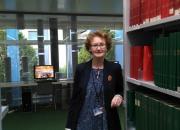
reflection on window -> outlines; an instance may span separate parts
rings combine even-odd
[[[28,40],[37,40],[37,31],[29,31],[28,34]]]
[[[48,29],[44,30],[44,40],[50,40],[50,30],[49,29],[47,30]]]
[[[59,48],[59,68],[60,78],[66,78],[67,76],[67,67],[68,69],[67,65],[66,61],[67,63],[66,58],[66,45],[59,45],[58,48],[59,46],[58,50]]]
[[[44,53],[45,65],[51,65],[51,50],[50,45],[44,45]]]

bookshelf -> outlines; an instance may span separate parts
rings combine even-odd
[[[129,102],[128,100],[128,96],[127,91],[131,90],[135,91],[138,90],[138,86],[142,87],[144,91],[152,90],[152,92],[156,92],[165,95],[169,95],[166,97],[171,97],[175,99],[177,99],[177,103],[178,102],[180,101],[180,87],[176,87],[178,88],[176,90],[172,90],[168,88],[164,88],[157,85],[154,80],[152,81],[145,81],[141,79],[143,78],[136,79],[131,77],[131,69],[130,71],[131,63],[131,48],[133,45],[137,45],[142,46],[148,43],[148,45],[153,46],[155,40],[154,39],[161,36],[158,34],[165,34],[164,38],[165,37],[170,37],[171,33],[178,32],[180,32],[180,4],[178,13],[174,11],[174,15],[171,15],[164,17],[161,19],[158,18],[150,22],[144,23],[140,20],[139,19],[140,22],[130,26],[132,23],[130,16],[131,10],[130,6],[132,6],[130,2],[134,1],[139,2],[137,1],[141,2],[144,0],[127,0],[123,2],[124,9],[123,7],[124,21],[123,19],[124,26],[124,53],[125,51],[124,57],[125,67],[125,94],[126,112],[126,129],[134,130],[138,127],[137,129],[141,130],[142,129],[146,130],[148,128],[142,128],[145,126],[135,126],[138,125],[129,121],[128,116],[128,110],[129,112],[128,106]],[[174,104],[172,106],[170,102],[168,101],[172,99],[167,99],[167,104],[165,100],[161,101],[158,97],[157,99],[153,97],[147,97],[150,95],[136,93],[140,97],[141,97],[139,100],[143,102],[142,103],[146,101],[150,102],[154,105],[155,103],[155,107],[151,107],[150,109],[157,107],[156,104],[161,105],[167,107],[167,112],[169,109],[178,109],[179,112],[179,106],[176,108]],[[145,123],[147,123],[146,119],[147,118],[141,115]],[[139,101],[137,103],[135,98],[135,107],[139,105]],[[160,2],[160,0],[151,0],[154,1]],[[168,62],[170,58],[168,56],[167,60]],[[143,97],[145,101],[140,99]],[[143,107],[143,111],[147,111],[145,109]],[[146,104],[144,103],[144,106],[147,107]],[[138,12],[142,13],[142,10]],[[141,17],[141,14],[139,14],[139,17]],[[162,127],[157,125],[156,127]],[[161,11],[160,15],[163,12]],[[164,58],[163,56],[160,58]],[[162,69],[166,69],[165,67]],[[168,115],[166,116],[170,116],[172,115]],[[159,118],[161,117],[157,117],[155,118]],[[179,44],[178,41],[177,44]],[[136,43],[141,43],[139,44]],[[154,63],[154,58],[153,61]],[[179,67],[178,65],[177,68]]]

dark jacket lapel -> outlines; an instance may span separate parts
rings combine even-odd
[[[109,81],[107,79],[109,71],[108,62],[107,60],[104,60],[104,64],[103,75],[103,84],[104,86],[107,85],[107,81]]]
[[[85,92],[86,90],[86,89],[90,76],[91,70],[92,66],[91,68],[92,64],[92,60],[88,61],[90,62],[85,63],[84,72],[83,77],[84,75],[83,80],[83,88]]]

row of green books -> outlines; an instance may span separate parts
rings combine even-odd
[[[180,104],[178,104],[178,103],[166,100],[162,100],[162,98],[157,98],[156,96],[142,93],[143,92],[138,92],[128,91],[127,94],[127,100],[128,98],[127,104],[128,118],[135,121],[136,130],[180,130]],[[131,103],[133,102],[134,102],[134,107]],[[135,95],[135,99],[133,101],[133,98]],[[134,108],[129,108],[129,107],[133,107]],[[129,102],[131,102],[130,105]]]
[[[134,122],[135,114],[135,92],[131,90],[127,91],[127,116],[129,121]]]
[[[154,43],[153,44],[153,49],[154,67],[154,81],[157,86],[175,91],[179,91],[180,87],[180,32],[174,32],[172,33],[171,33],[167,36],[161,36],[155,39]]]

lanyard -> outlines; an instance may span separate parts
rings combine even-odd
[[[92,75],[93,83],[93,87],[95,91],[96,99],[100,100],[101,99],[103,95],[102,90],[102,86],[103,88],[102,82],[101,82],[100,87],[99,94],[98,92],[95,85],[95,81],[94,77],[97,77],[97,81],[98,79],[100,82],[99,77],[100,79],[100,72],[98,69],[98,75],[94,75],[95,72],[93,70],[92,73],[93,71]]]

